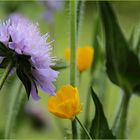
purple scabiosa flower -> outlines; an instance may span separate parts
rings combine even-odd
[[[46,12],[44,12],[42,16],[44,16],[42,17],[50,23],[50,24],[54,21],[54,17],[52,16],[54,16],[54,12],[57,12],[62,10],[64,6],[64,1],[62,0],[49,0],[45,1],[41,1],[41,2],[45,7],[47,9]]]
[[[51,57],[51,48],[52,50],[50,43],[45,42],[48,39],[49,35],[47,34],[43,36],[41,36],[38,28],[38,24],[35,24],[31,22],[27,19],[19,15],[12,15],[9,19],[8,21],[0,23],[0,45],[7,53],[1,56],[2,52],[0,52],[0,59],[2,65],[5,61],[5,59],[10,62],[11,58],[14,63],[14,67],[16,67],[16,71],[18,76],[24,85],[28,96],[32,95],[32,98],[36,100],[39,99],[38,93],[37,91],[37,87],[41,88],[44,92],[49,93],[47,94],[55,95],[55,87],[53,83],[56,79],[58,75],[58,72],[54,70],[50,67],[54,65],[55,59],[54,57]],[[2,50],[1,48],[0,51]]]
[[[58,11],[62,10],[64,5],[64,1],[60,0],[48,0],[47,3],[48,8],[54,11]]]
[[[50,24],[54,22],[53,13],[52,12],[48,10],[49,11],[47,11],[42,14],[43,19],[44,19],[49,22],[47,23],[51,23]]]

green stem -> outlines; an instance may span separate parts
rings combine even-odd
[[[75,118],[82,128],[89,139],[92,140],[92,138],[87,130],[80,121],[75,115]]]
[[[71,123],[72,127],[72,135],[73,139],[77,139],[78,138],[77,125],[75,118],[74,121],[73,119]]]
[[[86,106],[85,108],[85,112],[84,123],[87,129],[89,125],[89,120],[90,110],[90,106],[91,100],[89,91],[87,96],[86,103],[85,107]]]
[[[113,128],[114,130],[114,132],[117,137],[117,138],[121,139],[125,139],[127,136],[126,131],[127,133],[127,118],[129,103],[131,95],[131,94],[126,92],[124,93],[123,94],[122,101],[119,109],[117,110],[119,110],[118,114],[115,115],[117,115],[115,120]]]
[[[74,88],[76,85],[76,54],[77,38],[77,28],[76,30],[77,26],[76,23],[77,19],[76,10],[76,0],[70,0],[70,53],[71,51],[70,56],[70,83]],[[77,139],[78,138],[77,127],[76,122],[74,119],[72,122],[72,131],[73,139]]]
[[[89,85],[87,96],[86,100],[85,109],[84,123],[84,124],[86,127],[87,129],[89,125],[90,108],[90,105],[91,101],[90,92],[91,90],[90,89],[93,83],[93,78],[91,78]]]
[[[3,74],[1,77],[0,82],[0,90],[1,90],[4,84],[4,83],[6,80],[12,67],[13,67],[13,61],[10,61]]]
[[[17,79],[15,85],[14,83],[15,87],[14,85],[13,90],[11,93],[12,94],[11,96],[11,100],[9,106],[8,116],[6,124],[5,133],[5,139],[7,139],[11,138],[12,131],[13,129],[17,114],[20,102],[21,102],[22,96],[21,92],[22,90],[22,84],[19,80],[19,82],[17,86]],[[16,87],[18,86],[18,88]]]
[[[85,8],[85,0],[78,0],[77,5],[77,33],[79,37],[79,33],[81,29],[81,25],[83,20]]]
[[[76,47],[77,43],[76,36],[76,2],[75,0],[71,0],[70,3],[70,21],[71,25],[70,28],[71,26],[70,35],[70,53],[71,51],[70,56],[70,83],[72,86],[76,86]]]

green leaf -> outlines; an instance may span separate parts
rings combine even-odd
[[[107,61],[106,63],[107,73],[109,77],[112,82],[130,93],[140,91],[140,68],[138,60],[138,58],[135,53],[132,50],[131,51],[128,43],[124,37],[119,25],[117,19],[113,10],[108,2],[102,2],[99,2],[99,6],[103,23],[104,29],[105,29],[106,49],[106,53]]]
[[[135,34],[136,26],[134,27],[133,28],[128,39],[129,46],[134,47],[135,45]]]
[[[20,114],[20,109],[21,103],[23,99],[24,95],[23,97],[22,91],[23,93],[23,88],[22,88],[23,86],[21,82],[17,79],[17,76],[15,80],[14,78],[13,85],[12,87],[11,87],[9,99],[8,101],[10,101],[6,104],[8,104],[8,111],[7,113],[5,126],[4,137],[2,138],[6,139],[10,139],[14,138],[13,135],[13,134],[15,131],[16,124],[18,115],[19,112]]]
[[[8,58],[4,58],[0,64],[0,68],[6,68],[9,62],[9,59]]]
[[[9,54],[9,49],[1,42],[0,43],[0,56],[7,56],[8,52]]]
[[[32,85],[31,80],[33,81],[34,80],[30,78],[32,78],[31,68],[31,65],[29,61],[29,58],[31,57],[24,55],[17,55],[17,61],[16,68],[16,72],[19,78],[22,82],[26,90],[26,92],[29,99],[31,88],[31,83]]]
[[[55,65],[51,67],[52,69],[57,70],[66,69],[68,67],[67,63],[62,60],[58,60]]]
[[[95,112],[95,116],[92,122],[90,130],[90,135],[95,139],[115,139],[115,136],[113,136],[112,132],[109,128],[106,117],[105,116],[102,105],[98,98],[96,94],[91,87],[91,95],[95,105],[96,110]]]
[[[29,99],[31,88],[31,81],[27,75],[19,68],[17,68],[16,71],[19,78],[23,84],[26,90],[26,92]]]
[[[94,50],[94,55],[92,64],[91,68],[91,72],[92,74],[95,70],[98,63],[98,61],[100,57],[100,52],[101,50],[98,40],[100,29],[99,15],[97,15],[94,21],[93,36],[93,44],[92,42]]]

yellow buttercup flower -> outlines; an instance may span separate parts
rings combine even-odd
[[[84,46],[86,47],[78,47],[77,50],[77,67],[80,72],[82,72],[86,70],[91,66],[93,59],[94,54],[94,50],[93,47],[89,46]],[[69,64],[70,60],[70,48],[67,48],[66,51],[66,59],[68,62]]]
[[[72,119],[74,118],[76,114],[80,113],[82,110],[82,106],[81,106],[79,94],[77,88],[75,88],[70,85],[65,85],[67,86],[62,86],[60,90],[58,91],[56,96],[51,96],[48,101],[48,108],[49,112],[50,112],[59,117],[67,119]]]

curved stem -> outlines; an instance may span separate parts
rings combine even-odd
[[[87,130],[77,117],[75,115],[75,118],[82,128],[87,136],[88,136],[89,139],[92,140],[92,138]]]
[[[5,81],[7,78],[10,71],[13,66],[13,61],[10,61],[3,74],[1,77],[0,82],[0,90],[1,90],[3,86]]]
[[[76,20],[77,22],[76,17],[77,19],[76,10],[76,0],[70,0],[70,53],[71,51],[70,56],[70,83],[74,88],[76,85],[76,51],[77,41],[77,37]],[[78,137],[77,128],[76,121],[74,120],[72,120],[72,131],[73,139],[77,139]]]
[[[5,139],[7,139],[11,138],[11,134],[14,126],[16,116],[18,111],[19,105],[21,101],[22,97],[21,90],[22,92],[22,85],[21,81],[19,84],[18,82],[18,88],[17,85],[17,80],[15,85],[14,83],[15,87],[14,85],[13,90],[11,93],[12,94],[11,97],[11,101],[9,105],[9,109],[8,116],[6,124],[5,133]],[[16,88],[16,92],[15,90]]]

